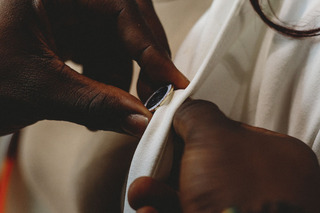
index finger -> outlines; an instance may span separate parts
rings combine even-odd
[[[139,9],[139,6],[133,1],[125,1],[122,8],[119,13],[118,18],[118,30],[126,48],[130,54],[138,63],[143,73],[148,79],[150,83],[162,85],[164,84],[171,83],[178,89],[182,89],[186,87],[189,82],[186,78],[174,65],[170,57],[166,40],[164,32],[159,28],[159,23],[154,18],[155,14],[149,3],[145,3],[144,6],[151,9],[145,15],[149,18],[153,16],[153,20],[149,23],[158,23],[153,26],[148,25]],[[156,36],[153,32],[158,33]]]

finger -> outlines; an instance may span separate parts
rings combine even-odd
[[[227,162],[230,157],[225,150],[230,150],[230,135],[233,135],[231,130],[233,122],[224,115],[215,104],[207,101],[195,100],[189,100],[180,106],[174,116],[173,125],[177,134],[183,139],[185,146],[181,162],[180,176],[179,177],[180,200],[183,210],[188,210],[188,212],[221,212],[221,207],[225,207],[229,203],[225,203],[226,200],[224,196],[225,192],[223,187],[225,183],[219,179],[224,173],[226,168],[229,168]]]
[[[120,11],[118,18],[118,27],[119,33],[125,43],[125,45],[131,55],[138,63],[145,74],[149,77],[150,81],[149,86],[151,82],[157,86],[172,82],[176,88],[181,89],[186,87],[189,83],[187,79],[180,73],[171,60],[166,48],[162,46],[154,36],[152,31],[141,14],[137,5],[128,3],[132,1],[128,1]]]
[[[160,212],[180,212],[179,201],[177,193],[172,189],[165,184],[161,182],[155,180],[149,177],[140,177],[133,182],[130,187],[128,193],[128,198],[129,202],[133,209],[139,209],[143,207],[150,206],[156,209]]]
[[[147,25],[150,29],[152,33],[157,40],[160,45],[165,49],[170,57],[171,57],[171,53],[166,35],[166,34],[153,6],[153,5],[152,1],[148,0],[147,1],[143,0],[137,0],[138,5],[141,12],[143,16],[146,21]],[[148,73],[141,71],[140,74],[137,86],[137,90],[140,98],[143,102],[147,100],[148,98],[160,85],[151,84],[149,83],[153,81],[148,77]]]
[[[136,136],[141,136],[146,127],[151,116],[150,112],[146,109],[140,101],[133,96],[118,88],[100,83],[79,74],[66,65],[62,63],[58,66],[55,63],[55,67],[60,67],[60,69],[56,69],[52,72],[48,72],[46,78],[51,79],[50,84],[41,89],[40,93],[50,95],[43,95],[41,101],[45,119],[62,120],[69,121],[84,125],[90,129],[99,130],[110,130],[122,133],[124,132]]]
[[[146,21],[147,25],[150,29],[160,45],[167,51],[170,56],[171,56],[171,52],[169,46],[165,31],[157,15],[152,2],[151,0],[136,0],[140,10],[143,16]]]
[[[197,100],[189,100],[181,105],[175,114],[173,121],[173,125],[176,132],[183,139],[185,143],[208,141],[203,139],[207,138],[212,135],[217,134],[217,132],[222,132],[226,129],[236,128],[240,124],[227,118],[223,113],[218,107],[218,106],[212,103],[207,101]]]

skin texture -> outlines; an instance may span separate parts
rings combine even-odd
[[[0,102],[0,135],[11,133],[23,127],[45,119],[70,121],[83,125],[94,130],[109,130],[128,133],[137,136],[141,135],[145,128],[151,115],[139,100],[126,92],[130,86],[132,71],[132,60],[136,60],[142,69],[138,85],[139,95],[143,100],[161,85],[172,82],[176,88],[184,88],[188,85],[188,81],[176,68],[171,61],[166,36],[153,8],[151,1],[111,0],[17,0],[7,1],[1,0],[0,5]],[[65,64],[65,60],[72,60],[82,65],[84,75],[80,75]]]
[[[175,115],[173,124],[176,132],[181,138],[184,143],[184,149],[181,161],[179,177],[179,189],[178,193],[164,184],[148,177],[141,177],[132,184],[129,193],[129,200],[133,208],[138,209],[138,212],[150,212],[154,211],[163,212],[180,212],[179,208],[174,209],[169,203],[179,198],[182,212],[221,212],[228,207],[236,207],[243,212],[300,212],[304,211],[312,213],[316,213],[319,209],[320,185],[320,169],[316,156],[309,147],[297,139],[288,136],[263,129],[250,126],[228,119],[214,104],[204,101],[188,101],[180,107]],[[287,210],[278,210],[282,208]]]

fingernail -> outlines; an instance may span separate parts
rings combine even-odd
[[[122,127],[124,131],[133,136],[140,137],[141,137],[145,130],[149,122],[149,120],[146,116],[138,114],[131,114],[126,118]]]

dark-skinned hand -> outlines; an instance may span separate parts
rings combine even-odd
[[[173,124],[176,132],[184,142],[184,150],[181,161],[179,180],[179,189],[178,193],[167,185],[148,177],[138,178],[131,186],[129,192],[129,201],[132,207],[141,213],[162,212],[180,212],[195,213],[202,212],[219,213],[234,206],[242,213],[252,212],[275,213],[293,213],[304,212],[315,213],[319,212],[320,186],[320,170],[317,158],[313,152],[306,144],[295,138],[263,129],[250,126],[229,119],[214,104],[204,101],[188,101],[181,106],[175,114]],[[231,210],[227,212],[236,212]]]
[[[145,128],[151,115],[139,100],[126,92],[129,88],[132,74],[132,60],[136,60],[142,69],[139,79],[138,88],[139,95],[143,100],[162,84],[173,83],[176,88],[185,88],[189,81],[180,73],[172,63],[166,37],[162,27],[155,13],[151,0],[12,0],[1,2],[0,7],[0,115],[1,119],[0,135],[11,133],[23,127],[44,119],[63,120],[78,123],[94,130],[109,130],[128,133],[137,136],[141,135]],[[64,63],[67,59],[83,65],[83,75],[79,74]]]

